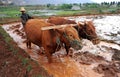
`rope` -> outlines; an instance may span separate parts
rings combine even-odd
[[[60,45],[61,42],[59,37],[57,37],[56,41],[57,45]]]
[[[82,43],[77,40],[70,40],[70,39],[67,35],[65,31],[63,34],[63,38],[64,36],[70,43],[71,47],[78,49],[77,50],[82,48],[83,47],[79,44]],[[58,50],[59,46],[63,46],[61,44],[60,38],[58,36],[56,40],[57,45],[56,52]]]
[[[59,37],[57,36],[56,40],[57,46],[55,51],[55,53],[58,49],[60,45],[62,48],[61,42]]]

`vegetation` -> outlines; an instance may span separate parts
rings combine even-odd
[[[51,12],[51,15],[65,16],[78,15],[82,15],[97,14],[113,14],[120,13],[120,2],[112,2],[110,3],[104,2],[100,4],[94,3],[88,3],[80,4],[82,3],[76,4],[77,3],[73,4],[62,4],[56,5],[52,4],[42,5],[28,5],[24,6],[29,14],[35,17],[40,17],[45,18],[43,17],[48,17]],[[11,21],[13,20],[9,21],[5,19],[11,19],[11,18],[16,21],[19,21],[20,16],[20,12],[19,11],[21,6],[11,5],[3,5],[1,6],[0,7],[0,21],[4,21],[5,24],[6,20],[8,22],[13,22]],[[52,10],[54,11],[49,11]],[[46,11],[43,11],[44,10]]]
[[[21,77],[53,77],[48,75],[48,73],[41,67],[38,64],[36,61],[32,60],[29,58],[29,55],[25,51],[21,49],[17,46],[17,44],[13,41],[13,39],[11,38],[8,33],[6,33],[6,31],[0,26],[0,36],[2,36],[0,37],[1,41],[4,41],[4,43],[3,46],[1,46],[1,67],[2,68],[1,71],[3,71],[3,73],[2,74],[0,74],[0,77],[5,77],[5,76],[9,76],[10,75],[11,76],[11,75],[15,77],[18,77],[16,76],[18,73],[17,72],[19,72],[19,76],[21,76]],[[6,73],[6,72],[4,72],[5,69],[6,71],[11,71],[11,72],[8,72]],[[3,48],[3,46],[6,46]],[[4,74],[7,74],[7,75],[4,75]],[[4,49],[3,51],[2,48]],[[5,50],[4,48],[6,48]],[[14,52],[16,52],[15,54]],[[7,67],[9,67],[7,68]],[[14,69],[16,69],[14,70]],[[2,38],[1,38],[2,37]],[[3,43],[3,42],[2,42]],[[17,51],[17,52],[16,51]],[[7,56],[7,57],[6,57]],[[12,62],[13,62],[13,63]],[[17,73],[17,74],[16,73]]]

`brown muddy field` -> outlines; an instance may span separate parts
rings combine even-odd
[[[85,46],[86,47],[79,51],[72,50],[74,51],[70,51],[69,56],[65,56],[66,54],[65,49],[63,48],[54,54],[53,53],[52,59],[53,57],[53,63],[49,64],[47,61],[47,59],[44,53],[42,54],[40,54],[40,49],[36,46],[33,43],[32,45],[32,49],[27,49],[25,45],[25,35],[24,30],[21,25],[21,23],[16,23],[12,24],[7,24],[2,26],[6,26],[4,28],[8,34],[12,37],[16,44],[15,45],[15,49],[19,49],[19,51],[17,54],[13,54],[13,52],[9,50],[9,46],[7,46],[1,34],[0,35],[0,57],[0,77],[120,77],[120,51],[116,49],[109,47],[106,46],[106,44],[113,45],[115,46],[116,45],[101,41],[101,43],[100,44],[96,46],[92,45],[90,41],[86,40],[83,41],[83,42]],[[99,50],[97,51],[103,51],[101,50],[105,49],[105,51],[109,51],[111,52],[101,53],[99,54],[101,55],[96,55],[89,52],[81,52],[84,51],[89,51],[90,48],[94,48],[92,47],[98,47]],[[23,60],[25,59],[22,59],[18,56],[22,56],[22,58],[26,58],[30,60],[29,63],[25,63]],[[110,58],[105,58],[108,56],[107,55],[112,57]],[[31,66],[31,71],[30,69],[29,71],[30,67],[27,66]],[[13,45],[15,44],[10,44]],[[24,66],[24,62],[25,64]]]
[[[5,39],[1,33],[0,31],[0,77],[39,77],[43,76],[44,77],[53,77],[49,75],[48,75],[47,71],[44,70],[43,67],[39,66],[36,62],[31,59],[30,58],[29,56],[23,49],[19,48],[15,42],[12,41],[8,44],[12,45],[13,48],[11,49],[9,45],[6,43],[4,39]],[[17,53],[16,53],[13,51],[17,51]]]

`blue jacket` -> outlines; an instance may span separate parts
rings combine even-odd
[[[21,16],[21,21],[23,25],[24,26],[29,19],[32,19],[31,15],[30,17],[29,14],[25,13],[22,13]]]

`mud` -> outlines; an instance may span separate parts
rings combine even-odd
[[[18,46],[26,51],[30,56],[33,60],[37,61],[40,66],[44,67],[45,71],[46,69],[50,75],[53,75],[53,77],[120,77],[120,54],[119,56],[120,49],[119,45],[113,43],[109,43],[102,41],[101,42],[101,43],[97,45],[93,45],[89,40],[84,39],[82,42],[84,46],[82,50],[76,51],[75,50],[71,48],[69,55],[70,56],[66,56],[66,52],[64,48],[63,48],[52,55],[53,61],[53,63],[49,64],[48,63],[46,55],[44,53],[42,54],[37,54],[40,52],[40,48],[33,44],[32,45],[32,49],[27,49],[25,43],[25,35],[24,30],[21,24],[22,23],[14,23],[16,24],[11,24],[3,25],[3,27],[5,30],[5,31],[9,33],[9,34],[14,40],[18,45]]]
[[[101,74],[105,74],[104,75],[103,77],[119,77],[117,73],[120,73],[120,69],[119,65],[120,67],[120,62],[111,62],[108,64],[99,64],[95,69],[94,67],[95,72],[97,72]]]
[[[113,48],[114,52],[114,56],[113,54],[112,58],[114,60],[120,61],[120,50],[114,49]]]
[[[9,37],[6,34],[5,37],[6,36],[5,38],[3,34],[4,33],[0,32],[0,77],[41,77],[39,76],[48,77],[53,77],[49,75],[46,70],[43,69],[43,67],[39,66],[36,62],[30,59],[29,56],[25,51],[24,53],[24,50],[19,48],[16,44],[16,43],[11,40],[11,42],[10,40],[8,44],[5,39]],[[2,31],[1,27],[0,30],[1,31]],[[5,32],[4,30],[3,32]]]

